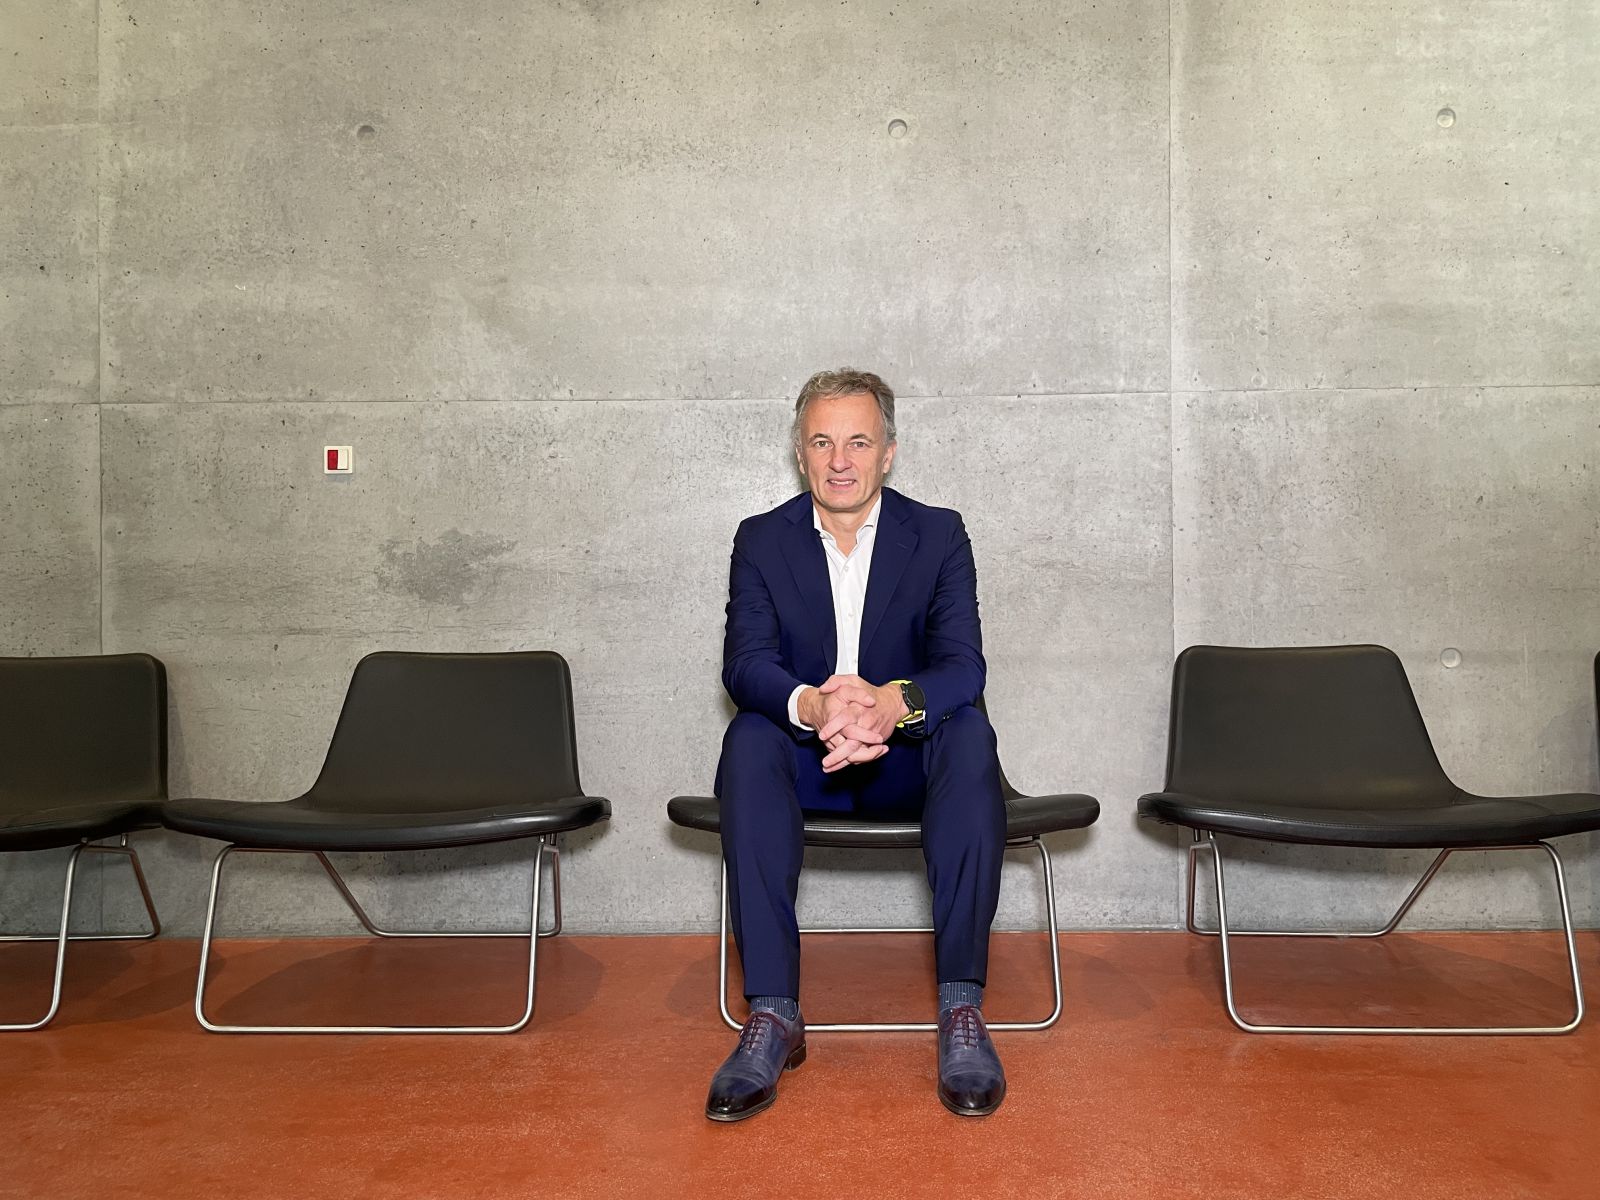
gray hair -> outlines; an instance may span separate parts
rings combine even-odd
[[[850,368],[842,368],[837,370],[817,372],[805,383],[796,400],[792,434],[795,447],[799,450],[802,440],[802,428],[805,412],[813,400],[860,394],[870,395],[876,400],[883,425],[886,445],[896,441],[895,400],[893,391],[878,375]]]

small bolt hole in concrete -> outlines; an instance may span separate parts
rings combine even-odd
[[[907,122],[905,120],[896,118],[890,121],[887,128],[889,136],[894,139],[902,139],[907,136],[909,129]]]
[[[373,125],[367,124],[362,124],[355,131],[356,138],[361,141],[371,141],[377,136],[377,130]]]
[[[1449,107],[1444,107],[1439,110],[1436,116],[1437,123],[1442,128],[1449,128],[1453,126],[1456,120],[1456,115],[1453,109]]]
[[[1458,649],[1450,647],[1443,649],[1439,657],[1441,664],[1447,669],[1454,669],[1460,666],[1462,661],[1462,654]]]

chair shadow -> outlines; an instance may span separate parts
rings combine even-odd
[[[932,1020],[933,975],[932,936],[915,934],[851,935],[806,938],[823,944],[802,948],[808,954],[807,1013],[811,1020]],[[1077,949],[1070,934],[1059,939],[1063,987],[1062,1023],[1073,1023],[1085,1012],[1095,1021],[1130,1022],[1157,1007],[1156,997],[1124,969],[1102,956]],[[992,935],[991,968],[984,1012],[992,1020],[1038,1020],[1051,1009],[1048,945],[1043,933],[999,931]],[[718,953],[715,934],[705,938],[705,949],[683,964],[664,996],[668,1011],[682,1018],[719,1020],[716,993]],[[728,1006],[737,1020],[746,1014],[738,954],[729,947]]]
[[[1485,1026],[1563,1024],[1571,1017],[1573,1000],[1560,931],[1501,931],[1492,933],[1398,932],[1379,938],[1235,938],[1231,942],[1236,1003],[1245,1019],[1264,1024],[1480,1025]],[[1187,977],[1223,1002],[1223,974],[1217,937],[1191,937],[1184,966]]]
[[[1159,1007],[1157,997],[1134,973],[1103,956],[1078,949],[1073,935],[1062,936],[1061,960],[1064,1002],[1062,1021],[1066,1023],[1092,1023],[1099,1025],[1131,1022]]]
[[[193,990],[193,976],[181,971],[172,971],[139,986],[118,991],[117,982],[147,965],[140,956],[149,954],[151,944],[139,942],[71,943],[67,949],[61,1006],[49,1027],[53,1029],[121,1022],[156,1016],[182,1006]],[[25,943],[0,946],[0,978],[7,979],[4,1021],[28,1020],[42,1014],[48,1004],[54,965],[55,943]],[[10,1010],[25,993],[38,999],[33,1016],[14,1015]]]
[[[527,969],[527,942],[511,938],[467,942],[463,939],[373,940],[352,945],[345,939],[310,939],[241,946],[221,942],[214,948],[207,990],[207,1017],[221,1024],[502,1025],[520,1016]],[[534,1011],[527,1028],[549,1028],[582,1015],[595,1001],[605,972],[602,963],[579,947],[558,937],[539,942]]]
[[[666,1007],[673,1015],[691,1019],[717,1016],[715,989],[717,977],[717,955],[715,934],[705,937],[705,951],[686,962],[680,970],[665,995]],[[739,968],[737,955],[730,950],[730,968],[729,995],[741,1005],[738,1011],[742,1012],[742,973]]]

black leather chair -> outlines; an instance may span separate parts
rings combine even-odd
[[[29,851],[70,846],[57,933],[48,935],[9,935],[0,942],[53,941],[57,944],[51,1003],[43,1017],[33,1022],[0,1024],[0,1031],[36,1030],[51,1022],[59,1007],[68,941],[147,940],[156,937],[161,927],[136,853],[128,844],[128,833],[158,826],[157,814],[167,792],[166,684],[163,664],[146,654],[45,658],[0,658],[0,851]],[[150,920],[150,932],[137,934],[69,934],[76,870],[81,854],[109,854],[128,859]],[[107,837],[119,839],[115,845],[96,844]]]
[[[1232,1021],[1247,1032],[1546,1034],[1570,1032],[1585,1012],[1562,862],[1547,838],[1600,829],[1600,795],[1574,794],[1500,798],[1471,795],[1453,784],[1440,766],[1399,657],[1382,646],[1360,645],[1324,648],[1254,649],[1195,646],[1184,650],[1175,665],[1166,789],[1140,798],[1140,815],[1190,829],[1187,921],[1190,932],[1220,936],[1226,1006]],[[1485,1027],[1314,1026],[1254,1024],[1239,1014],[1235,1001],[1229,939],[1241,936],[1384,936],[1396,928],[1448,857],[1459,851],[1530,849],[1545,853],[1554,869],[1576,1007],[1572,1019],[1559,1026]],[[1241,930],[1229,926],[1219,834],[1290,843],[1353,847],[1438,849],[1439,853],[1391,919],[1379,929],[1339,933],[1310,930]],[[1197,927],[1193,909],[1199,852],[1210,853],[1215,878],[1218,930]]]
[[[1055,1005],[1048,1015],[1036,1021],[989,1022],[990,1030],[1033,1031],[1047,1029],[1059,1019],[1063,1006],[1053,871],[1048,851],[1041,840],[1044,834],[1088,827],[1099,816],[1099,801],[1087,795],[1067,794],[1031,797],[1020,794],[1001,771],[1001,781],[1006,807],[1007,848],[1035,849],[1041,863]],[[921,824],[912,821],[878,822],[831,815],[806,818],[803,825],[806,847],[914,849],[921,847]],[[720,834],[720,807],[716,797],[678,796],[668,802],[669,819],[682,827]],[[728,1008],[729,913],[726,863],[721,869],[718,1000],[722,1019],[734,1030],[742,1026]],[[856,1022],[808,1024],[807,1031],[870,1032],[930,1031],[938,1029],[936,1022]],[[932,933],[931,928],[803,928],[801,933]]]
[[[212,870],[195,999],[196,1017],[205,1028],[217,1032],[495,1033],[516,1031],[528,1023],[533,1010],[538,938],[561,931],[558,834],[594,825],[610,816],[609,801],[584,795],[579,780],[569,667],[553,652],[467,654],[379,652],[357,664],[321,773],[309,791],[294,800],[270,803],[199,799],[173,801],[162,813],[170,829],[225,841]],[[518,1020],[503,1026],[333,1026],[225,1025],[206,1018],[204,996],[224,862],[234,852],[301,852],[315,857],[366,930],[379,937],[527,937],[529,954],[524,1011]],[[390,931],[371,921],[327,855],[334,852],[413,851],[523,839],[536,839],[530,920],[526,932]],[[542,866],[547,853],[553,862],[554,921],[550,929],[539,929]]]

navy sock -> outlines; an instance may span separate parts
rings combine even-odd
[[[982,984],[970,980],[944,982],[939,984],[939,1010],[941,1014],[959,1005],[970,1005],[981,1009],[984,989]]]
[[[799,1016],[799,1007],[796,998],[765,995],[749,997],[749,1004],[752,1012],[759,1009],[771,1011],[788,1021],[795,1021]]]

